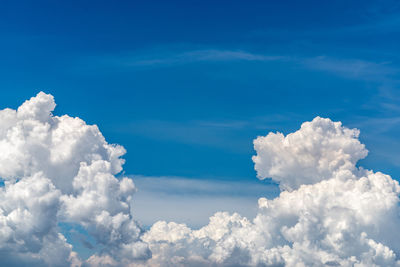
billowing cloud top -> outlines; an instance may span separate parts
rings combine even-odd
[[[358,139],[359,133],[358,129],[349,129],[342,126],[340,122],[333,122],[328,119],[317,117],[312,121],[303,123],[300,130],[290,134],[285,137],[282,133],[270,133],[264,137],[259,137],[254,140],[254,146],[257,153],[253,158],[259,179],[271,178],[280,183],[282,189],[296,189],[303,184],[314,184],[320,181],[331,178],[336,175],[340,175],[342,171],[355,171],[355,166],[357,161],[367,156],[368,152]]]
[[[257,155],[253,157],[258,176],[262,179],[269,177],[278,182],[283,190],[276,199],[261,198],[258,202],[259,208],[257,215],[252,221],[235,213],[218,212],[210,218],[209,224],[195,231],[184,224],[159,221],[146,232],[136,223],[132,209],[132,194],[136,191],[132,179],[114,177],[122,170],[124,150],[121,146],[108,144],[97,127],[86,123],[78,118],[51,115],[55,105],[53,96],[41,93],[21,105],[17,110],[7,109],[0,111],[0,176],[4,183],[0,190],[0,252],[2,265],[95,266],[378,266],[400,266],[400,232],[396,230],[400,222],[399,198],[400,186],[390,176],[356,167],[357,161],[367,155],[367,149],[358,141],[359,130],[344,128],[341,123],[317,117],[313,121],[304,123],[297,132],[285,136],[279,133],[271,133],[264,137],[258,137],[254,142]],[[58,226],[60,222],[82,225],[102,249],[85,261],[81,259],[61,233]]]
[[[124,254],[126,259],[147,258],[151,255],[146,245],[139,238],[141,230],[131,216],[131,197],[135,189],[132,180],[127,178],[117,179],[114,175],[121,171],[124,160],[120,158],[125,152],[123,147],[107,143],[96,125],[88,125],[80,119],[67,116],[53,116],[52,112],[56,106],[52,96],[42,92],[21,105],[17,110],[7,109],[0,111],[0,176],[4,181],[5,185],[0,192],[0,250],[7,252],[10,262],[18,258],[36,262],[40,265],[63,265],[67,262],[78,264],[79,260],[70,245],[60,233],[57,226],[58,222],[64,222],[80,224],[90,232],[98,243],[104,245],[107,251],[115,257]]]

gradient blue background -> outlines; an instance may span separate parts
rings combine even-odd
[[[302,122],[313,119],[317,115],[341,121],[348,127],[358,127],[361,131],[360,138],[371,152],[359,165],[389,174],[396,178],[400,177],[400,93],[399,88],[400,6],[397,1],[0,1],[0,107],[17,108],[21,103],[41,90],[54,95],[58,105],[55,113],[80,117],[91,124],[97,124],[109,142],[122,144],[127,150],[125,170],[126,175],[169,176],[214,180],[257,181],[251,157],[254,153],[252,140],[271,131],[280,131],[286,134],[299,128]]]
[[[348,127],[358,127],[361,131],[360,138],[370,151],[369,156],[360,162],[362,166],[387,173],[396,178],[400,177],[400,65],[399,58],[400,36],[400,4],[396,1],[0,1],[0,108],[16,108],[25,100],[42,91],[53,94],[58,105],[55,114],[77,116],[92,124],[97,124],[109,142],[121,144],[127,149],[125,175],[162,176],[151,180],[138,176],[137,183],[144,193],[137,198],[139,219],[147,226],[158,219],[168,219],[158,213],[163,210],[175,220],[198,226],[215,210],[249,210],[260,196],[272,197],[278,193],[268,181],[257,181],[251,157],[254,153],[252,140],[271,131],[280,131],[286,134],[299,128],[303,121],[311,120],[317,115],[341,121]],[[93,253],[93,241],[81,227],[67,224],[60,224],[64,234],[82,256],[86,257]],[[166,205],[185,203],[197,206],[200,219],[192,222],[184,216],[189,209],[172,207],[168,210]],[[179,177],[167,187],[156,186],[158,182],[172,176]],[[188,181],[195,178],[206,191],[197,192]],[[203,204],[204,199],[215,201],[215,205]],[[235,180],[233,186],[223,184]]]
[[[384,171],[398,177],[400,173],[400,144],[397,137],[400,129],[399,57],[400,27],[399,5],[396,1],[149,1],[1,1],[0,6],[0,107],[15,107],[41,90],[53,94],[58,104],[56,114],[68,114],[81,117],[89,123],[97,123],[108,141],[124,145],[128,149],[126,173],[132,174],[241,179],[254,179],[255,174],[251,160],[253,138],[277,130],[287,133],[298,128],[302,122],[318,115],[341,121],[349,127],[358,127],[361,131],[361,138],[371,152],[362,164],[366,167]]]

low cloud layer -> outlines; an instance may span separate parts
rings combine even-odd
[[[166,177],[154,177],[135,175],[134,180],[138,190],[133,197],[134,204],[133,207],[135,216],[139,222],[146,226],[150,226],[160,220],[172,221],[186,224],[193,228],[199,228],[207,224],[210,216],[219,211],[237,212],[249,218],[254,218],[257,213],[258,208],[255,204],[260,197],[274,198],[279,194],[279,187],[275,184],[268,181],[260,181],[256,179],[239,181],[177,177],[168,176]]]
[[[257,216],[252,221],[236,213],[218,212],[210,218],[209,224],[197,230],[190,229],[186,224],[158,221],[147,232],[136,222],[135,205],[132,197],[136,190],[132,180],[127,177],[118,178],[114,176],[122,171],[124,147],[108,144],[97,127],[86,123],[78,118],[51,115],[55,105],[53,96],[41,93],[21,105],[17,110],[7,109],[0,111],[0,176],[4,183],[0,190],[0,249],[1,261],[9,265],[92,266],[317,266],[400,266],[400,232],[396,230],[400,222],[399,198],[400,188],[399,183],[387,175],[357,167],[356,162],[367,156],[367,149],[358,141],[359,130],[345,128],[341,123],[317,117],[313,121],[304,123],[299,130],[286,136],[279,133],[271,133],[254,141],[256,154],[253,158],[259,179],[271,178],[280,184],[281,192],[275,199],[259,198]],[[85,229],[97,245],[103,248],[86,260],[82,259],[60,232],[60,223],[78,224]]]

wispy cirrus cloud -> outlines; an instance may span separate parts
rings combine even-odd
[[[180,47],[160,47],[143,51],[137,51],[125,52],[118,55],[100,56],[95,59],[95,67],[102,67],[127,71],[147,70],[155,68],[172,68],[182,66],[193,66],[201,64],[224,64],[228,62],[230,66],[237,66],[237,70],[253,68],[257,74],[268,76],[271,68],[282,65],[290,69],[297,69],[302,72],[309,72],[313,75],[317,72],[337,77],[341,79],[359,82],[368,92],[368,96],[360,107],[364,110],[373,110],[383,119],[400,116],[399,96],[400,81],[399,77],[400,67],[395,60],[381,60],[355,56],[351,57],[326,55],[310,55],[276,54],[258,50],[242,49],[203,47],[185,45]],[[208,145],[229,148],[233,147],[234,143],[242,142],[242,137],[238,138],[237,133],[242,132],[246,129],[276,129],[277,122],[259,120],[252,118],[232,118],[232,120],[224,120],[202,121],[198,120],[188,121],[148,120],[137,121],[114,127],[121,131],[129,132],[133,134],[161,140],[177,141],[181,143]],[[254,66],[240,65],[249,62],[257,62]],[[228,79],[235,79],[230,73]],[[278,114],[273,114],[269,117],[276,117]],[[97,64],[100,60],[102,64]],[[240,73],[236,73],[239,78]]]
[[[285,60],[286,56],[257,54],[241,50],[231,50],[209,49],[196,50],[180,51],[173,53],[168,52],[164,54],[164,53],[141,56],[133,56],[129,58],[121,60],[121,63],[126,66],[137,67],[166,66],[171,65],[176,65],[203,62],[212,62],[235,61],[257,61],[264,62]]]
[[[299,59],[299,62],[306,67],[312,69],[324,71],[339,75],[348,78],[370,81],[391,81],[396,78],[393,76],[400,73],[400,69],[397,68],[390,65],[390,62],[375,62],[358,59],[341,59],[323,56],[319,56],[317,57]]]
[[[96,58],[96,64],[102,61],[101,65],[110,67],[114,66],[136,68],[159,67],[171,67],[179,65],[203,63],[224,62],[247,62],[284,63],[297,65],[306,69],[323,71],[341,76],[347,78],[370,81],[390,81],[397,80],[396,75],[400,74],[400,69],[390,61],[374,61],[361,58],[352,58],[332,56],[327,55],[305,56],[293,55],[289,54],[257,53],[246,50],[224,49],[205,48],[203,49],[184,49],[166,48],[153,51],[127,52],[121,55],[112,55]]]

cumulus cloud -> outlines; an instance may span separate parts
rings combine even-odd
[[[51,95],[40,93],[21,105],[17,110],[7,109],[0,111],[0,176],[4,183],[0,190],[0,254],[2,263],[9,265],[88,266],[332,266],[400,266],[400,232],[396,230],[400,222],[399,198],[400,190],[399,183],[388,175],[357,167],[355,163],[367,155],[367,151],[358,139],[358,130],[345,128],[341,123],[317,117],[313,121],[304,123],[299,130],[286,136],[280,133],[271,133],[254,141],[256,153],[253,159],[259,179],[271,178],[280,184],[281,194],[273,199],[259,198],[257,215],[251,220],[236,213],[218,212],[210,218],[207,226],[194,230],[184,224],[160,221],[155,223],[148,231],[144,231],[135,220],[132,196],[136,189],[131,179],[115,177],[122,170],[124,150],[121,146],[108,144],[96,126],[86,124],[83,120],[66,116],[54,116],[55,101]],[[59,222],[80,224],[103,249],[84,262],[61,233],[58,226]]]
[[[96,125],[88,125],[81,119],[68,116],[54,116],[52,112],[56,105],[52,96],[41,92],[21,105],[17,110],[7,109],[0,111],[0,177],[5,182],[0,192],[0,228],[1,236],[0,247],[1,253],[20,255],[44,262],[50,265],[60,265],[79,264],[77,257],[63,235],[58,231],[58,222],[76,223],[82,225],[95,239],[97,243],[104,245],[106,254],[116,258],[126,258],[132,260],[149,258],[151,254],[146,245],[139,238],[142,230],[132,218],[131,209],[131,197],[136,188],[130,178],[117,179],[115,175],[121,171],[124,160],[120,158],[125,152],[123,147],[107,143]]]
[[[342,126],[340,122],[333,122],[328,119],[317,117],[312,121],[303,123],[300,130],[285,136],[281,133],[270,133],[264,137],[259,137],[254,141],[254,145],[257,155],[253,157],[255,168],[260,179],[269,178],[279,182],[283,189],[296,189],[303,184],[313,184],[319,181],[330,178],[337,173],[347,170],[352,171],[356,169],[355,165],[358,160],[366,157],[368,152],[358,139],[359,133],[358,129],[349,129]]]
[[[281,184],[282,192],[274,199],[260,198],[258,202],[259,210],[257,216],[251,221],[237,214],[217,213],[211,218],[209,224],[198,230],[192,230],[183,224],[156,222],[143,238],[149,244],[154,256],[147,262],[155,266],[201,266],[205,265],[226,266],[399,266],[400,235],[396,228],[400,224],[399,198],[400,188],[398,182],[387,175],[355,167],[357,161],[367,155],[367,151],[358,139],[359,130],[344,128],[341,123],[317,117],[313,121],[304,123],[298,131],[285,136],[279,133],[271,133],[264,137],[257,138],[254,142],[257,155],[253,157],[258,175],[261,179],[270,177]]]

